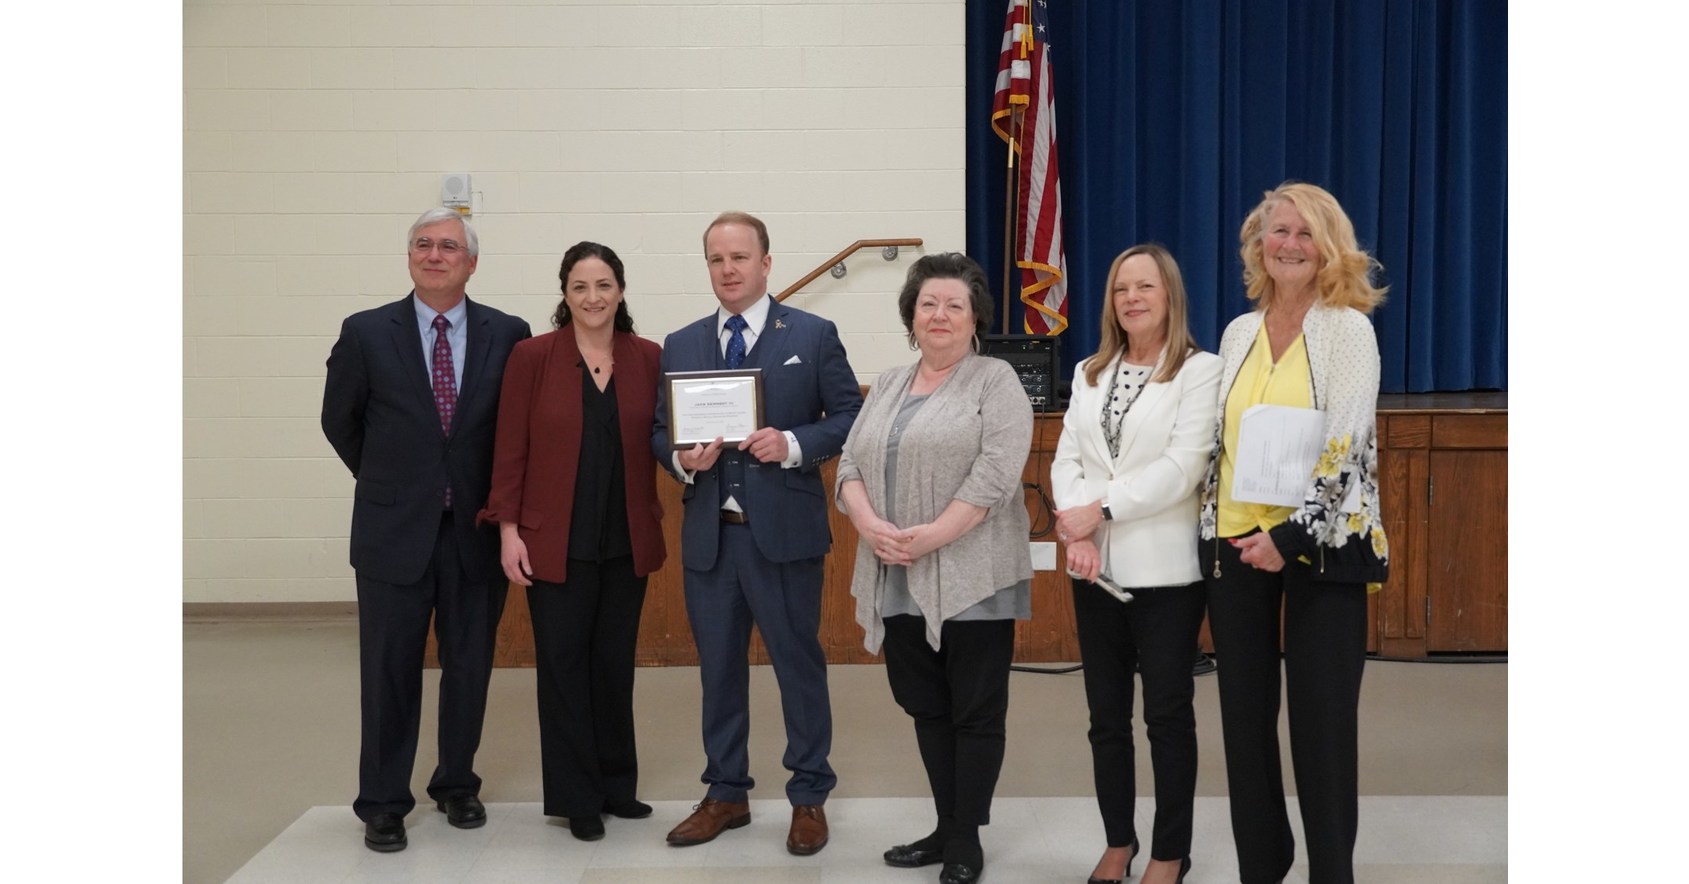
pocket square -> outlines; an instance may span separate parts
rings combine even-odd
[[[799,356],[794,354],[794,355],[784,362],[783,365],[792,365],[801,363]]]

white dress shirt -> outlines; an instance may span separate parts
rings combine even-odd
[[[747,359],[760,339],[760,333],[765,326],[770,308],[773,303],[772,297],[764,297],[757,300],[740,314],[748,325],[741,333],[745,343]],[[794,433],[789,430],[781,430],[788,444],[788,455],[779,465],[786,469],[798,468],[803,463],[801,447]],[[734,314],[724,307],[718,306],[717,317],[718,345],[724,357],[731,333],[726,327],[727,319]],[[678,451],[672,455],[676,472],[684,476],[684,482],[693,484],[694,475],[680,464]],[[724,504],[725,509],[743,512],[738,502],[730,496]]]

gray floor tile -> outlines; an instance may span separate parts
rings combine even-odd
[[[499,670],[494,674],[478,770],[484,779],[483,798],[499,817],[481,830],[455,831],[426,801],[410,817],[411,847],[400,854],[379,856],[362,847],[362,827],[347,807],[356,791],[358,682],[356,623],[188,623],[183,629],[184,882],[379,880],[395,868],[414,868],[416,880],[576,880],[590,872],[670,870],[695,883],[700,870],[821,870],[821,880],[916,882],[937,876],[884,867],[879,853],[931,831],[932,811],[910,724],[891,698],[881,666],[831,666],[835,729],[833,762],[841,781],[827,807],[835,838],[812,868],[785,854],[781,714],[772,671],[754,666],[751,747],[756,820],[750,828],[698,848],[670,849],[662,838],[701,799],[698,672],[690,667],[638,670],[635,687],[642,797],[660,809],[647,821],[607,820],[607,838],[588,845],[542,815],[533,670]],[[1361,694],[1362,880],[1505,880],[1507,837],[1507,666],[1369,663]],[[1012,678],[1007,750],[991,827],[984,834],[996,883],[1010,884],[1009,870],[1053,881],[1084,880],[1102,847],[1086,739],[1087,718],[1081,674],[1016,673]],[[1200,759],[1192,882],[1236,880],[1225,801],[1225,778],[1214,677],[1196,682]],[[423,736],[412,787],[421,797],[434,760],[432,739],[438,672],[426,673]],[[1137,826],[1148,833],[1153,822],[1152,773],[1140,733]],[[1287,792],[1295,794],[1287,757]]]

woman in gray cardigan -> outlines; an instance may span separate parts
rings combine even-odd
[[[984,869],[978,828],[986,823],[1004,752],[1008,686],[1016,619],[1030,618],[1029,522],[1022,493],[1021,473],[1030,448],[1032,409],[1017,375],[1005,361],[977,355],[980,336],[991,327],[992,301],[985,273],[969,257],[952,253],[925,256],[913,265],[899,298],[900,315],[920,358],[915,364],[889,370],[874,384],[845,444],[837,473],[836,499],[860,535],[851,592],[870,653],[884,648],[887,674],[895,700],[914,720],[917,742],[932,790],[938,819],[934,833],[886,851],[883,859],[892,866],[915,867],[943,862],[940,884],[972,884]]]

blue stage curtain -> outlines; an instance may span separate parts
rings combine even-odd
[[[1215,349],[1227,321],[1246,310],[1236,234],[1264,191],[1292,178],[1330,189],[1354,221],[1361,244],[1382,263],[1388,299],[1376,312],[1384,393],[1507,389],[1507,8],[1504,0],[1162,0],[1044,0],[1049,3],[1071,322],[1061,341],[1065,373],[1097,347],[1106,271],[1115,254],[1136,243],[1157,240],[1176,254],[1190,293],[1192,331],[1202,347]],[[1006,146],[988,127],[1006,0],[970,0],[968,7],[967,251],[986,268],[995,288],[1002,285]],[[1021,306],[1012,293],[1011,331],[1021,331]]]

